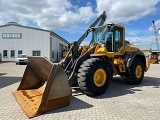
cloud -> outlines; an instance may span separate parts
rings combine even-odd
[[[32,2],[25,0],[27,1],[17,0],[1,0],[0,3],[1,7],[0,8],[1,13],[0,18],[0,24],[6,22],[4,23],[11,21],[15,21],[21,24],[25,25],[29,24],[30,20],[33,24],[34,22],[38,27],[48,29],[55,29],[64,28],[72,26],[83,23],[88,23],[95,15],[96,14],[92,11],[92,7],[88,5],[83,7],[79,7],[79,9],[76,5],[72,5],[68,0],[33,0]]]
[[[130,32],[129,31],[128,36],[136,36],[138,34],[135,32]]]
[[[156,11],[156,7],[155,6],[160,0],[150,0],[146,2],[146,0],[115,0],[97,0],[97,12],[100,13],[105,10],[107,12],[108,20],[109,21],[115,22],[119,22],[124,23],[132,20],[136,20],[140,18],[155,12]]]
[[[94,3],[95,2],[86,2],[85,6],[81,5],[82,0],[79,0],[79,4],[78,5],[72,4],[75,3],[70,1],[72,0],[33,0],[32,2],[28,0],[0,0],[0,25],[4,24],[10,21],[14,21],[20,24],[25,25],[33,26],[46,29],[53,30],[59,30],[66,33],[71,34],[75,36],[80,36],[79,34],[83,34],[90,25],[91,21],[94,21],[98,15],[99,16],[103,11],[106,11],[108,17],[107,22],[113,21],[114,22],[119,23],[123,23],[127,24],[127,22],[135,20],[137,20],[144,17],[145,16],[153,14],[158,11],[158,7],[157,9],[156,6],[160,0],[150,0],[146,2],[146,0],[96,0],[96,7]],[[146,48],[150,48],[151,41],[153,41],[153,40],[152,36],[137,36],[138,32],[131,31],[126,35],[131,36],[126,38],[128,38],[134,43],[140,47],[144,47],[142,45],[146,46]],[[160,28],[160,20],[156,20],[155,24],[157,28]],[[149,30],[151,30],[152,26],[150,26]],[[85,41],[84,42],[85,44],[89,44]],[[92,9],[95,8],[95,10]],[[71,39],[75,39],[75,37],[74,38]]]
[[[92,10],[92,9],[91,5],[94,4],[90,2],[86,2],[86,6],[80,6],[72,4],[70,0],[34,0],[31,2],[27,0],[23,1],[24,0],[1,0],[0,3],[1,7],[0,8],[0,24],[3,24],[10,21],[15,21],[19,23],[25,25],[27,25],[31,22],[37,25],[38,27],[48,29],[52,29],[52,30],[65,28],[74,26],[82,24],[86,24],[90,22],[94,17],[95,20],[95,17],[100,15],[104,10],[107,12],[108,20],[107,18],[108,21],[119,22],[124,22],[124,23],[132,20],[136,20],[142,17],[152,13],[156,11],[156,7],[155,6],[160,0],[150,0],[146,2],[146,0],[124,0],[113,0],[96,0],[96,10]]]
[[[42,16],[38,17],[40,18],[38,19],[37,20],[38,27],[39,26],[43,28],[47,27],[48,28],[61,28],[73,26],[81,23],[87,23],[89,22],[92,17],[93,19],[94,13],[92,12],[92,8],[89,6],[85,7],[83,7],[79,8],[76,12],[68,11],[65,10],[62,15],[60,12],[59,14],[55,14],[55,16],[54,18],[52,12],[53,14],[54,13],[52,9],[50,10],[44,11],[44,14],[42,11]],[[51,14],[46,17],[42,17],[47,13],[50,12],[51,12]],[[48,22],[49,21],[51,22]]]
[[[132,44],[136,45],[138,48],[143,49],[148,49],[152,48],[153,50],[157,50],[156,42],[154,36],[142,36],[138,37],[126,37],[126,41],[127,40]]]
[[[4,25],[6,23],[4,21],[0,20],[0,25]]]
[[[146,2],[146,0],[113,0],[96,0],[97,2],[97,7],[96,11],[100,14],[101,13],[105,10],[107,14],[107,22],[123,23],[127,24],[127,22],[132,21],[134,21],[143,18],[143,17],[149,15],[154,14],[158,11],[158,7],[157,9],[156,6],[160,0],[151,0]],[[156,49],[156,45],[154,36],[150,35],[144,35],[144,34],[140,36],[139,32],[142,33],[142,31],[135,32],[130,30],[127,34],[126,40],[128,40],[133,44],[134,44],[141,49],[150,49],[151,47],[154,49]],[[156,21],[155,23],[157,27],[160,25],[160,21]]]
[[[87,4],[85,5],[89,6],[93,6],[91,2],[87,2]]]

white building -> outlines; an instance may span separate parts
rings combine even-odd
[[[15,61],[15,59],[18,55],[19,54],[27,54],[27,56],[42,56],[46,57],[51,61],[53,62],[58,61],[62,58],[62,53],[63,49],[67,49],[69,42],[52,31],[34,28],[20,25],[14,22],[9,22],[8,24],[0,26],[0,57],[1,61]]]

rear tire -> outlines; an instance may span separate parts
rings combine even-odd
[[[132,63],[130,67],[127,71],[127,78],[125,78],[125,82],[128,84],[136,85],[141,83],[143,81],[144,73],[144,65],[143,61],[139,58],[135,58],[135,59]]]
[[[83,62],[78,71],[78,85],[80,86],[81,90],[83,90],[85,94],[89,95],[90,96],[96,96],[100,95],[104,93],[108,87],[111,79],[112,77],[110,68],[109,64],[108,64],[99,58],[90,58]]]

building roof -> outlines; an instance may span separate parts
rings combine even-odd
[[[69,43],[69,42],[54,32],[52,31],[43,29],[37,28],[26,26],[21,25],[13,21],[9,22],[7,24],[3,25],[0,26],[0,28],[3,27],[10,26],[14,26],[26,28],[37,30],[48,32],[52,33],[50,34],[53,35],[63,41],[67,43],[68,45]]]

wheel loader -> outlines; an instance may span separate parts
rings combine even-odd
[[[84,93],[89,96],[97,96],[101,95],[105,92],[108,87],[113,76],[118,75],[124,78],[127,84],[137,85],[141,83],[143,79],[145,73],[149,68],[149,61],[145,57],[142,51],[134,45],[131,44],[127,41],[125,41],[125,27],[117,24],[111,23],[104,24],[106,18],[106,14],[107,13],[103,12],[82,36],[79,40],[72,43],[68,52],[64,59],[62,59],[58,64],[52,63],[43,57],[28,57],[28,64],[26,68],[20,84],[17,90],[13,94],[17,101],[20,105],[22,109],[26,114],[29,118],[37,116],[47,111],[57,108],[65,106],[70,104],[70,99],[72,94],[71,90],[72,86],[78,85],[83,92]],[[81,46],[82,41],[86,38],[89,33],[92,33],[92,37],[91,41],[89,45]]]

